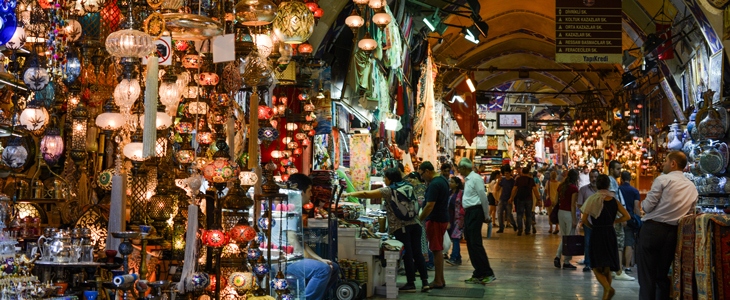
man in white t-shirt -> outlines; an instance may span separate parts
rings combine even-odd
[[[579,189],[585,186],[590,184],[591,182],[590,180],[589,169],[587,165],[584,165],[579,175],[578,185]]]

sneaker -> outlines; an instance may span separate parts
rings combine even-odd
[[[578,264],[583,265],[585,265],[585,259],[580,259],[582,260],[578,261]]]
[[[430,290],[431,289],[429,285],[427,283],[425,286],[424,284],[421,290],[421,292],[426,293],[428,293]]]
[[[630,268],[625,268],[624,271],[624,273],[632,273],[632,269]]]
[[[496,277],[494,276],[488,276],[484,278],[481,281],[482,284],[489,284],[495,281],[496,279]]]
[[[559,257],[555,257],[554,261],[554,265],[555,267],[560,269],[560,259]]]
[[[562,266],[563,269],[577,269],[577,267],[569,263],[564,263]]]
[[[415,284],[411,283],[407,283],[407,284],[399,288],[399,292],[402,293],[415,293],[416,291],[416,289]]]
[[[634,281],[635,279],[635,278],[628,275],[625,273],[620,274],[622,275],[617,275],[613,278],[616,280],[629,281]]]
[[[470,284],[481,284],[482,282],[485,278],[478,278],[472,277],[464,281],[465,283]]]
[[[583,272],[590,272],[591,270],[591,268],[587,266],[586,266],[584,267],[583,268]]]
[[[615,280],[616,276],[616,273],[612,271],[611,274],[612,278],[614,278]]]

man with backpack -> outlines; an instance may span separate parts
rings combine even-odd
[[[467,158],[462,158],[459,163],[458,168],[459,172],[464,176],[464,189],[462,197],[462,202],[465,212],[463,233],[471,262],[474,270],[471,278],[465,280],[466,283],[481,284],[487,284],[493,282],[496,278],[490,265],[481,234],[482,225],[485,220],[485,214],[483,208],[482,203],[488,201],[486,191],[483,180],[480,175],[472,171],[472,162]]]
[[[403,179],[400,171],[396,168],[391,168],[384,171],[384,180],[387,186],[375,190],[344,193],[342,197],[349,196],[371,199],[382,199],[386,209],[388,224],[388,232],[403,244],[404,253],[402,257],[408,283],[398,289],[400,293],[416,292],[415,282],[416,278],[415,273],[417,268],[422,284],[421,292],[428,292],[430,288],[427,274],[425,259],[421,252],[421,238],[422,228],[417,218],[418,204],[413,190],[413,186]]]
[[[450,189],[448,184],[448,180],[435,171],[433,164],[429,161],[425,161],[419,165],[419,172],[421,176],[428,184],[425,196],[425,205],[419,217],[421,221],[425,221],[426,235],[430,249],[433,253],[434,257],[434,265],[435,269],[434,280],[429,287],[433,289],[441,289],[445,287],[443,246],[444,238],[449,223],[448,206],[448,202],[450,194]]]

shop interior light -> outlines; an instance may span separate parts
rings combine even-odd
[[[621,84],[624,88],[629,88],[636,82],[637,78],[630,72],[626,72],[622,75],[622,79]]]
[[[437,9],[434,13],[433,15],[425,17],[423,20],[426,25],[430,30],[430,31],[439,33],[440,35],[444,35],[443,34],[447,28],[448,27],[444,24],[443,24],[441,19],[438,14],[439,10]]]
[[[469,76],[470,75],[466,75],[466,83],[470,91],[473,93],[477,90],[476,89],[473,83],[473,82]]]
[[[462,33],[463,33],[466,40],[471,42],[475,44],[480,44],[479,35],[480,34],[476,27],[476,25],[474,25],[470,27],[466,27],[462,29]]]

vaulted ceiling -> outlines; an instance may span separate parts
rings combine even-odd
[[[476,71],[475,76],[479,90],[491,90],[510,82],[512,91],[565,92],[555,99],[553,95],[536,95],[543,104],[574,104],[583,101],[582,92],[591,91],[597,92],[598,99],[611,99],[621,84],[622,66],[618,64],[566,64],[555,62],[555,0],[514,1],[492,0],[479,0],[481,7],[478,15],[489,24],[488,38],[482,37],[480,44],[476,45],[464,39],[460,28],[449,27],[441,38],[429,39],[435,61],[443,65],[463,69],[493,69],[493,71]],[[655,31],[654,23],[662,22],[671,23],[679,11],[675,5],[685,5],[679,0],[623,0],[623,33],[622,46],[623,50],[635,48],[643,43],[641,36]],[[465,1],[407,0],[469,15],[470,11]],[[470,18],[452,14],[443,19],[445,23],[469,27],[473,22]],[[449,70],[444,75],[444,80],[447,85],[460,78],[464,70]],[[535,70],[528,73],[530,78],[520,78],[518,69]],[[638,28],[639,30],[625,30],[628,28]]]

